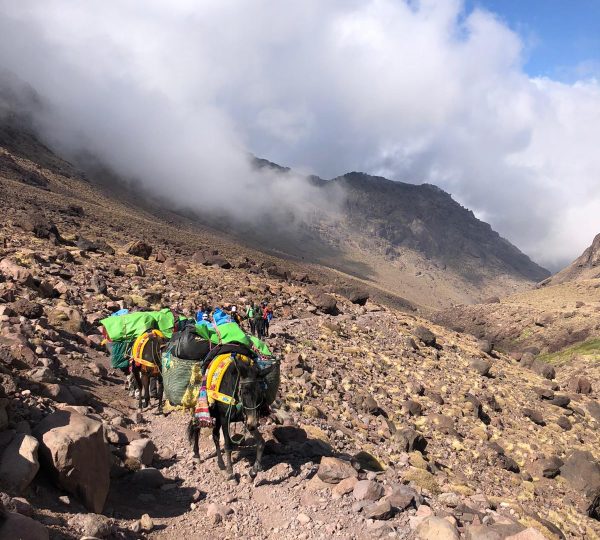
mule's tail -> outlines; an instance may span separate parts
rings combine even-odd
[[[200,428],[194,418],[192,418],[188,424],[187,429],[187,438],[190,444],[194,444],[194,441],[196,433],[200,430]]]

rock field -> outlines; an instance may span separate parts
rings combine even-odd
[[[443,328],[417,316],[384,305],[355,292],[343,296],[333,291],[325,276],[216,240],[108,196],[55,164],[36,163],[2,150],[13,162],[11,175],[0,175],[0,200],[4,211],[0,249],[0,539],[136,538],[177,539],[192,537],[305,539],[316,538],[485,539],[600,538],[600,382],[597,371],[567,364],[555,368],[529,353],[509,356],[496,350],[491,342]],[[246,442],[235,455],[236,479],[227,481],[210,455],[212,443],[204,432],[202,446],[205,462],[195,463],[184,433],[188,415],[174,409],[159,417],[154,407],[140,413],[125,390],[123,376],[111,368],[98,331],[97,321],[121,307],[151,309],[168,306],[190,314],[202,302],[240,305],[267,298],[276,312],[268,343],[283,360],[280,396],[260,428],[267,441],[263,471],[253,482],[248,475],[252,450]],[[23,182],[28,173],[37,183]]]

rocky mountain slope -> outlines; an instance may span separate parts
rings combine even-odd
[[[237,237],[244,242],[271,249],[288,257],[295,257],[318,262],[402,296],[417,304],[435,309],[455,303],[470,303],[493,295],[522,290],[547,277],[550,273],[536,264],[469,211],[454,201],[450,195],[435,186],[426,184],[419,185],[392,181],[384,178],[353,172],[328,181],[312,176],[312,183],[321,190],[323,200],[337,200],[343,192],[343,202],[335,219],[316,219],[293,230],[280,229],[277,223],[265,228],[243,227]],[[264,160],[257,160],[258,166],[272,168],[283,174],[293,174],[290,170]]]
[[[600,538],[600,402],[597,367],[584,374],[570,364],[558,369],[524,355],[517,360],[468,335],[448,330],[364,296],[339,294],[329,287],[329,276],[300,265],[282,268],[266,256],[199,229],[174,217],[162,218],[108,197],[50,154],[25,156],[6,146],[1,150],[0,201],[4,212],[0,248],[0,538],[159,538],[173,540],[201,534],[217,538],[354,538],[451,539]],[[244,305],[248,300],[269,299],[276,313],[269,344],[283,359],[280,397],[260,429],[268,440],[263,471],[253,483],[248,477],[250,449],[242,447],[235,460],[236,481],[225,481],[212,457],[197,465],[185,440],[186,415],[177,411],[158,417],[153,409],[139,413],[101,347],[96,322],[119,307],[153,308],[167,305],[191,314],[200,302]],[[204,455],[211,446],[204,433]]]
[[[432,316],[435,321],[457,330],[469,332],[478,337],[490,339],[506,351],[517,351],[528,349],[537,354],[543,353],[546,360],[563,363],[572,360],[581,362],[585,356],[593,363],[600,359],[600,345],[598,338],[600,327],[600,271],[598,267],[600,254],[600,234],[586,251],[564,270],[541,282],[534,288],[501,298],[493,298],[486,303],[455,306],[451,309],[443,310]]]
[[[552,276],[546,281],[541,284],[545,285],[552,284],[554,285],[571,281],[594,279],[600,278],[600,233],[594,239],[591,245],[570,265],[556,274]]]

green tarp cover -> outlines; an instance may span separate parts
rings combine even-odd
[[[219,325],[216,327],[203,324],[196,324],[196,333],[203,338],[210,340],[213,344],[226,343],[239,343],[245,345],[251,349],[255,349],[259,351],[262,356],[271,356],[272,354],[267,345],[256,337],[247,335],[236,323],[232,322]]]
[[[101,320],[100,324],[104,326],[107,334],[111,341],[133,341],[144,332],[150,329],[158,329],[169,339],[173,336],[174,316],[169,308],[165,308],[159,311],[145,312],[138,312],[117,316],[112,316]]]

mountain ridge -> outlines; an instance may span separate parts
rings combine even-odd
[[[339,272],[427,309],[439,309],[457,303],[472,303],[489,296],[515,292],[529,287],[550,275],[492,229],[490,225],[477,219],[473,213],[456,202],[450,194],[431,184],[414,184],[395,181],[354,171],[327,181],[315,175],[308,178],[309,183],[321,193],[324,200],[336,199],[343,192],[343,201],[337,214],[317,213],[308,220],[283,222],[280,212],[275,220],[266,215],[260,224],[237,221],[230,216],[173,205],[143,189],[143,182],[134,183],[123,179],[87,155],[83,162],[86,179],[104,185],[135,205],[144,204],[153,212],[177,214],[232,237],[253,248],[274,256],[304,263],[310,262]],[[28,158],[36,154],[35,142],[16,127],[4,124],[0,133],[0,143]],[[257,169],[267,167],[283,175],[296,174],[290,169],[264,159],[253,157]],[[43,143],[39,143],[44,163],[56,167],[55,156]],[[69,164],[69,174],[75,174],[73,166]]]

